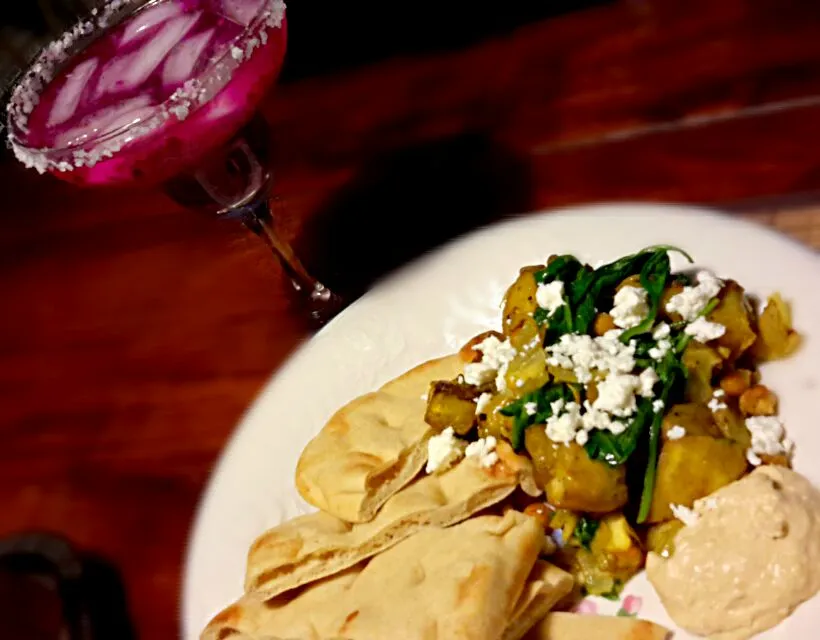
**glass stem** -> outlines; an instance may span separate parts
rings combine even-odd
[[[254,202],[231,212],[231,216],[237,216],[247,228],[264,240],[273,252],[277,256],[296,290],[304,293],[317,302],[328,302],[333,296],[332,292],[307,271],[288,243],[281,239],[275,229],[268,194],[259,194],[263,197],[256,198]]]
[[[192,176],[209,201],[218,205],[217,214],[222,217],[239,219],[244,225],[264,241],[278,258],[295,289],[302,294],[312,319],[322,324],[338,313],[344,305],[342,299],[311,275],[298,258],[289,244],[281,238],[276,230],[270,204],[271,176],[258,154],[251,146],[251,140],[258,139],[258,135],[240,135],[227,148],[221,156],[202,166]]]

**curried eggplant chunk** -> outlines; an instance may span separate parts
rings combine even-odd
[[[466,435],[476,423],[476,399],[480,392],[480,388],[470,385],[447,381],[438,381],[431,384],[425,416],[425,421],[432,427],[439,432],[451,426],[458,435]]]

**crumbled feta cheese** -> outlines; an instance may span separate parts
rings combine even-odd
[[[762,459],[750,448],[746,450],[746,458],[749,463],[754,466],[758,466],[762,464]]]
[[[793,444],[785,435],[785,431],[782,423],[777,417],[769,416],[754,416],[746,419],[745,423],[751,435],[751,451],[758,457],[762,455],[773,456],[790,454]]]
[[[536,414],[537,410],[537,404],[534,402],[528,402],[524,404],[524,408],[526,415],[531,416]]]
[[[660,413],[664,409],[665,405],[664,401],[661,399],[655,399],[652,404],[653,412],[656,413]]]
[[[686,334],[691,336],[696,340],[704,344],[708,342],[719,338],[724,335],[726,331],[726,327],[721,324],[709,321],[704,317],[699,317],[684,328]]]
[[[686,526],[694,526],[698,521],[700,516],[693,510],[683,505],[675,504],[671,504],[670,507],[674,516]]]
[[[583,446],[587,443],[589,438],[588,431],[584,430],[579,430],[576,434],[575,440],[578,445]]]
[[[484,413],[484,411],[492,398],[492,394],[484,391],[476,400],[476,414]]]
[[[656,346],[649,349],[648,354],[653,360],[662,360],[672,348],[672,344],[670,340],[666,338],[663,338],[658,341]]]
[[[497,443],[495,436],[488,436],[485,438],[481,438],[467,445],[465,452],[465,456],[469,458],[476,458],[481,466],[487,468],[492,467],[499,459],[497,452],[495,450]]]
[[[661,340],[670,336],[671,330],[670,326],[666,323],[659,323],[653,330],[652,335],[653,339],[657,340]]]
[[[536,301],[539,306],[547,311],[548,315],[552,315],[556,310],[565,304],[563,296],[564,290],[564,284],[561,280],[556,280],[548,283],[542,283],[538,285],[535,296]]]
[[[610,314],[616,326],[626,329],[634,327],[640,324],[647,316],[649,309],[647,301],[647,291],[641,287],[624,286],[616,293],[613,300],[614,305],[611,310]]]
[[[551,410],[554,415],[562,411],[564,407],[565,401],[560,398],[550,403]]]
[[[502,391],[506,389],[505,374],[510,362],[515,356],[517,352],[508,339],[501,341],[496,336],[490,336],[482,342],[474,346],[474,350],[482,352],[483,356],[480,362],[466,364],[464,368],[464,378],[466,383],[479,386],[487,383],[494,379],[498,390]]]
[[[609,431],[616,435],[623,432],[626,427],[625,423],[613,419],[610,414],[595,407],[588,400],[584,402],[584,412],[582,415],[582,428],[587,431],[595,429]]]
[[[685,428],[679,425],[675,425],[668,430],[666,435],[668,440],[677,440],[685,436],[686,432]]]
[[[592,405],[594,409],[612,414],[621,417],[632,415],[637,407],[634,393],[641,387],[641,382],[638,376],[627,374],[609,374],[605,379],[597,384],[597,397]]]
[[[577,432],[582,425],[580,410],[580,405],[575,402],[569,402],[564,405],[562,413],[550,416],[547,420],[545,429],[548,437],[551,441],[567,444],[574,440]]]
[[[640,387],[639,392],[642,397],[648,398],[654,396],[654,386],[661,380],[654,369],[650,367],[641,372],[639,376]]]
[[[721,388],[716,388],[713,393],[713,397],[718,398],[724,397],[725,395],[725,391]]]
[[[426,465],[426,470],[427,474],[442,471],[453,465],[464,453],[464,442],[455,436],[453,427],[447,427],[440,433],[431,437],[428,441],[428,459]]]
[[[564,334],[557,343],[546,348],[548,364],[572,370],[579,383],[586,384],[592,380],[592,371],[597,370],[602,372],[623,373],[630,373],[635,368],[635,344],[632,340],[629,345],[622,344],[619,339],[622,331],[613,329],[602,336],[594,338],[588,335]]]
[[[666,310],[671,313],[678,313],[687,321],[694,321],[713,298],[718,295],[723,285],[722,281],[706,271],[701,271],[697,276],[698,285],[691,287],[685,287],[681,293],[675,295],[666,303]]]
[[[728,409],[727,405],[723,402],[717,397],[714,397],[709,400],[707,407],[713,412],[716,412],[721,410]]]
[[[493,380],[497,374],[496,369],[483,362],[465,364],[464,369],[464,382],[468,384],[479,386],[486,384]]]

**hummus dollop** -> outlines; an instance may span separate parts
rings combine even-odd
[[[694,521],[680,530],[674,540],[674,550],[667,559],[651,552],[647,559],[647,575],[672,619],[681,627],[692,633],[718,640],[744,640],[779,623],[798,606],[820,590],[820,492],[804,477],[788,468],[762,465],[745,477],[696,502],[693,506]]]

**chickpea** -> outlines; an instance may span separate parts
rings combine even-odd
[[[616,287],[616,291],[619,291],[625,287],[630,286],[628,287],[641,288],[640,278],[640,274],[636,274],[626,278]]]
[[[617,328],[611,315],[607,313],[598,313],[595,318],[593,326],[594,331],[597,336],[602,336],[609,331]]]
[[[537,519],[544,529],[546,531],[550,529],[549,524],[552,515],[552,511],[548,505],[542,502],[535,502],[526,506],[523,513]]]
[[[720,388],[725,392],[727,396],[734,397],[739,397],[751,386],[751,372],[747,370],[737,370],[723,377],[720,382]]]
[[[791,464],[789,458],[785,455],[777,455],[771,456],[763,454],[760,457],[763,464],[768,465],[785,467],[790,468]]]
[[[755,385],[746,390],[740,397],[739,402],[739,407],[742,413],[751,416],[771,416],[776,414],[777,410],[777,398],[773,392],[768,389],[765,385]]]

